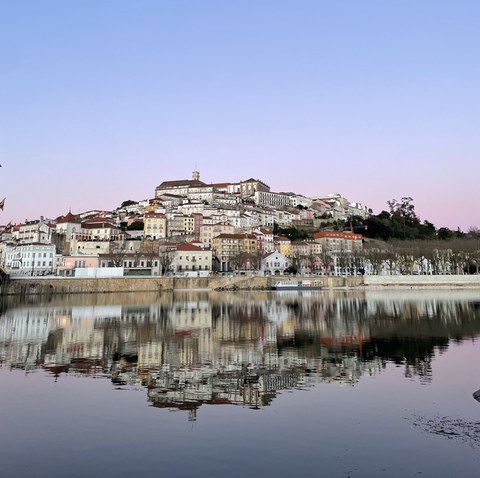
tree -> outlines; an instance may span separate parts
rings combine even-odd
[[[366,229],[365,236],[376,239],[381,239],[385,241],[393,237],[393,229],[391,223],[390,217],[388,212],[384,211],[376,216],[369,217],[366,221]]]
[[[331,251],[326,247],[322,247],[322,249],[319,255],[318,255],[324,275],[331,275],[332,273],[333,259]]]
[[[122,208],[127,207],[131,205],[137,204],[137,202],[132,200],[126,200],[122,202],[120,207]]]
[[[129,225],[127,226],[127,230],[134,231],[139,231],[144,229],[144,222],[142,221],[134,221]]]
[[[258,270],[259,264],[259,256],[255,254],[245,253],[247,252],[242,252],[230,258],[229,263],[237,270]]]
[[[454,232],[450,230],[450,229],[446,227],[443,227],[438,229],[437,234],[438,239],[442,240],[446,240],[450,239],[454,236]]]
[[[176,246],[161,246],[159,253],[159,262],[161,270],[161,275],[163,275],[169,271],[174,260],[176,252]]]
[[[109,261],[109,265],[116,267],[123,267],[124,261],[128,253],[124,248],[124,244],[118,244],[111,242],[109,246],[109,253],[108,257]]]
[[[364,250],[359,248],[360,249],[358,249],[354,247],[352,251],[351,257],[353,270],[354,275],[363,275],[365,272],[365,259],[366,255]]]
[[[371,266],[372,272],[373,275],[377,275],[381,273],[383,265],[384,265],[388,256],[388,251],[378,248],[370,248],[365,251],[365,258]]]

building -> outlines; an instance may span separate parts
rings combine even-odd
[[[291,241],[288,237],[282,236],[274,236],[274,241],[275,249],[282,254],[287,257],[291,257],[293,253],[291,245]]]
[[[98,255],[88,255],[76,255],[60,256],[60,260],[57,266],[57,275],[69,277],[75,275],[75,269],[82,268],[95,268],[99,267],[99,260]]]
[[[26,244],[12,245],[4,247],[4,265],[8,273],[18,275],[40,276],[45,275],[54,274],[56,265],[55,260],[56,251],[55,246],[51,244],[35,243]]]
[[[266,192],[270,192],[270,188],[265,182],[251,178],[240,182],[240,194],[242,198],[246,198],[255,196],[255,193],[261,191]]]
[[[183,244],[178,244],[170,268],[174,274],[200,275],[210,273],[212,269],[212,251],[203,249],[202,248],[188,243]]]
[[[284,207],[291,206],[291,196],[288,194],[277,193],[268,191],[258,190],[254,193],[255,203],[263,206],[280,207]]]
[[[122,234],[122,232],[118,226],[113,222],[102,217],[96,217],[85,221],[81,225],[81,231],[80,235],[82,240],[96,240],[109,241],[118,240]]]
[[[167,228],[167,219],[165,215],[160,213],[149,212],[144,214],[144,237],[147,239],[151,239],[153,240],[166,238],[168,233]]]
[[[56,234],[65,236],[67,241],[69,241],[80,233],[81,227],[81,221],[74,215],[70,212],[64,216],[60,216],[56,221],[56,227]]]
[[[98,259],[100,268],[117,267],[122,267],[126,276],[159,276],[161,271],[159,253],[141,252],[129,252],[120,250],[116,252],[113,251],[105,254],[99,254]]]
[[[52,241],[51,240],[52,230],[56,227],[48,222],[41,216],[40,220],[28,221],[18,226],[18,236],[17,238],[18,242],[25,244],[39,243],[48,244]]]
[[[200,180],[200,175],[198,171],[193,171],[191,180],[181,180],[165,181],[155,188],[155,197],[157,198],[165,194],[170,194],[183,196],[187,196],[190,191],[194,188],[200,188],[205,187],[208,185]]]
[[[212,248],[214,253],[218,259],[221,272],[222,271],[232,271],[234,258],[243,254],[258,254],[258,249],[257,238],[252,234],[221,234],[213,238],[212,243]]]
[[[323,249],[332,252],[340,252],[345,251],[352,252],[361,251],[363,248],[363,237],[362,235],[349,232],[335,231],[321,231],[323,232],[314,233],[313,237],[316,242],[321,244]]]
[[[313,234],[314,241],[322,245],[322,259],[324,263],[331,263],[325,269],[324,273],[329,274],[332,269],[334,275],[355,275],[364,269],[364,261],[360,254],[363,250],[363,236],[351,232],[329,231],[324,231]]]
[[[213,238],[222,234],[233,234],[235,229],[233,225],[232,225],[227,222],[221,222],[223,223],[209,224],[203,224],[200,228],[200,241],[203,245],[203,248],[212,248],[212,244]]]
[[[277,251],[269,254],[262,259],[261,264],[261,272],[265,275],[276,275],[283,274],[285,270],[291,266],[291,261],[289,258]]]
[[[274,236],[272,231],[263,227],[254,230],[253,233],[256,236],[258,245],[258,250],[262,253],[270,253],[275,251]]]

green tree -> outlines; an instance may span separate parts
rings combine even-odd
[[[127,230],[133,231],[137,231],[145,229],[144,228],[144,222],[142,221],[134,221],[129,225],[127,226]]]
[[[132,205],[137,204],[137,202],[132,200],[127,200],[122,202],[120,207],[122,208]]]

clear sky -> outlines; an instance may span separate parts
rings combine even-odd
[[[365,203],[378,214],[391,198],[412,197],[418,215],[438,226],[464,229],[480,225],[479,201],[480,161],[480,1],[454,0],[251,0],[110,0],[54,1],[0,0],[0,165],[0,195],[7,197],[0,223],[14,222],[94,209],[113,209],[126,199],[138,200],[153,197],[155,186],[166,180],[189,178],[196,165],[204,182],[238,181],[252,177],[265,181],[273,191],[292,191],[315,197],[337,191],[352,201]]]

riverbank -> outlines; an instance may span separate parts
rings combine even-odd
[[[188,290],[206,291],[239,290],[270,290],[278,277],[224,276],[200,277],[201,278],[170,277],[141,277],[102,278],[90,279],[50,277],[26,278],[11,279],[4,289],[4,295],[26,296],[33,295],[60,295],[94,293],[143,292],[160,292]],[[343,288],[348,289],[366,288],[371,289],[398,288],[420,288],[424,287],[441,288],[480,288],[480,275],[451,275],[449,276],[376,276],[354,277],[337,277],[329,276],[321,277],[325,289]],[[282,280],[289,280],[294,281],[303,279],[298,277],[282,277]]]

